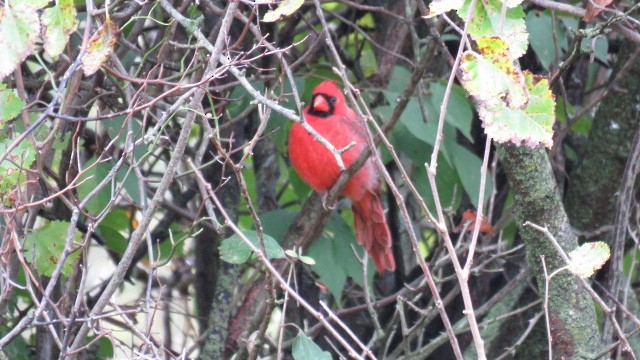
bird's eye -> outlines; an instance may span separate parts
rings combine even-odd
[[[337,98],[335,96],[331,96],[329,99],[329,100],[331,104],[335,104],[337,102]]]

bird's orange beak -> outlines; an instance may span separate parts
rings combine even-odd
[[[324,112],[329,112],[330,110],[329,104],[324,96],[316,96],[313,102],[313,108],[315,111]]]

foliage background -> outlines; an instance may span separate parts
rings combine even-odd
[[[538,359],[548,356],[579,358],[604,356],[634,358],[638,345],[636,173],[640,145],[637,139],[640,77],[638,22],[632,17],[639,7],[625,1],[524,1],[286,1],[266,4],[248,1],[102,1],[1,1],[0,18],[0,188],[3,236],[0,251],[0,349],[9,359],[82,357],[91,358],[383,358],[394,359],[501,358]],[[378,275],[355,240],[349,201],[338,199],[336,210],[329,210],[289,166],[286,135],[317,84],[324,79],[338,79],[381,150],[373,155],[386,181],[384,203],[393,236],[397,271]],[[568,252],[595,239],[609,244],[612,258],[588,286],[566,270],[550,275],[567,264],[554,244]],[[337,200],[340,184],[327,195]],[[353,169],[340,178],[343,186]]]

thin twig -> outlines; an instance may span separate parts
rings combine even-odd
[[[486,356],[484,348],[484,342],[481,336],[474,313],[472,300],[468,282],[468,278],[469,274],[463,270],[457,257],[455,249],[450,239],[446,225],[445,218],[439,197],[438,188],[436,183],[437,161],[441,144],[443,140],[443,130],[447,108],[453,84],[458,72],[467,38],[469,25],[473,19],[476,0],[473,0],[469,6],[469,11],[456,57],[449,78],[440,109],[440,113],[436,135],[432,153],[430,163],[425,165],[436,208],[436,212],[438,217],[434,225],[437,231],[441,234],[458,278],[465,307],[465,314],[468,319],[479,360],[485,360]]]
[[[579,276],[574,276],[578,281],[602,309],[611,322],[615,332],[622,344],[623,350],[630,355],[632,359],[636,359],[631,347],[628,342],[625,335],[615,317],[615,313],[614,309],[610,308],[591,287],[586,281],[586,280]],[[540,232],[548,238],[566,264],[570,264],[570,259],[559,244],[555,238],[546,227],[542,227],[538,225],[529,222],[525,222],[522,226],[529,227]]]

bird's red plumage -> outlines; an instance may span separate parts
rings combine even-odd
[[[365,164],[350,180],[341,194],[352,199],[357,241],[363,245],[372,258],[378,270],[382,273],[386,269],[393,271],[396,267],[391,248],[391,237],[380,200],[380,177],[373,162],[370,158]],[[304,117],[310,126],[337,149],[342,149],[355,141],[354,146],[342,154],[342,159],[347,169],[367,146],[365,124],[347,105],[343,94],[333,81],[326,81],[315,87],[311,103],[304,109]],[[316,140],[299,124],[294,123],[289,135],[289,155],[292,164],[301,178],[315,190],[322,193],[330,189],[336,182],[340,174],[340,170],[334,156],[326,147]]]

